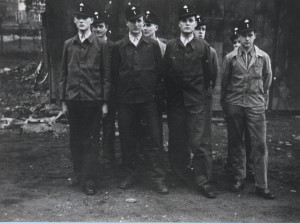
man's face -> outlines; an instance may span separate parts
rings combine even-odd
[[[150,37],[155,37],[155,34],[158,29],[158,25],[151,23],[145,23],[143,28],[143,32],[145,36]]]
[[[141,33],[144,25],[143,16],[140,17],[136,19],[127,21],[127,25],[129,29],[129,32],[132,34],[137,35]]]
[[[103,37],[105,36],[107,31],[107,27],[105,23],[103,22],[101,23],[94,23],[92,26],[93,33],[96,33],[94,34],[102,38]]]
[[[93,22],[93,18],[85,16],[80,15],[76,15],[74,18],[74,23],[75,23],[78,30],[80,31],[84,31],[88,30]]]
[[[205,39],[206,29],[206,25],[201,25],[203,26],[197,26],[194,31],[195,36],[201,38],[201,39]]]
[[[179,24],[180,29],[182,33],[187,34],[193,33],[194,30],[197,25],[197,23],[195,17],[196,16],[189,16],[191,17],[187,17],[180,19]]]
[[[237,38],[233,40],[232,43],[234,49],[239,47],[241,44],[239,38]]]
[[[256,35],[254,31],[247,31],[249,32],[241,33],[239,37],[240,41],[242,47],[248,49],[252,47],[256,38]]]

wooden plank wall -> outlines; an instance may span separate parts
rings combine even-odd
[[[257,37],[256,44],[270,55],[272,63],[275,79],[273,82],[270,99],[272,110],[300,110],[300,92],[298,89],[300,85],[300,70],[299,55],[300,42],[298,41],[300,37],[299,27],[300,23],[300,16],[298,16],[300,9],[300,0],[180,0],[112,0],[112,4],[108,5],[110,0],[89,0],[89,2],[94,8],[107,9],[111,15],[111,40],[118,40],[128,32],[126,26],[124,15],[124,11],[129,2],[141,6],[145,9],[151,9],[158,13],[161,20],[161,24],[159,28],[158,36],[163,38],[170,39],[175,37],[179,34],[177,14],[178,7],[184,3],[189,3],[195,5],[197,11],[205,17],[208,23],[206,40],[217,50],[220,69],[224,56],[232,50],[229,38],[231,34],[232,27],[236,24],[239,19],[245,16],[250,16],[255,20],[257,27]],[[63,41],[75,34],[72,13],[75,1],[71,0],[47,0],[46,12],[48,15],[48,20],[47,24],[50,59],[52,63],[52,81],[51,87],[52,91],[51,98],[56,100],[59,72],[59,66]],[[218,83],[214,97],[213,110],[220,110],[219,102],[220,84],[220,79],[218,79]]]

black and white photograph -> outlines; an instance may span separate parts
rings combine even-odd
[[[248,222],[289,222],[300,223],[300,0],[0,0],[0,222]]]

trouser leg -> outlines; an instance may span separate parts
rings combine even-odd
[[[125,104],[119,103],[119,108],[118,118],[119,124],[120,138],[122,157],[122,163],[128,175],[129,174],[135,175],[137,170],[137,153],[136,138],[136,134],[134,131],[136,130],[137,122],[139,120],[136,119],[137,115],[137,109],[135,104]]]
[[[149,171],[151,179],[155,182],[161,183],[160,182],[164,181],[165,177],[165,167],[163,162],[162,149],[162,141],[161,120],[160,115],[157,104],[155,102],[146,103],[141,105],[141,111],[146,122],[145,126],[147,139],[147,144],[144,148],[144,152],[146,156],[146,158],[150,165]]]
[[[247,125],[245,127],[244,139],[244,143],[246,152],[246,171],[247,175],[249,174],[253,174],[254,172],[254,166],[253,155],[251,143],[251,138]]]
[[[167,112],[169,133],[168,153],[169,159],[170,164],[175,174],[181,178],[181,179],[186,180],[184,175],[188,166],[190,162],[190,154],[187,148],[187,131],[186,116],[185,111],[183,106],[168,106]]]
[[[225,118],[226,125],[227,131],[227,155],[226,162],[224,168],[225,169],[230,172],[232,171],[231,158],[232,155],[231,154],[232,149],[229,148],[232,147],[231,131],[229,131],[228,116],[228,112],[226,108],[224,108]]]
[[[101,103],[96,101],[90,102],[78,102],[72,101],[67,103],[69,113],[70,129],[70,147],[73,160],[74,170],[80,172],[83,183],[90,180],[96,181],[97,177],[97,157],[99,149],[100,130],[101,112]]]
[[[82,111],[79,106],[76,102],[67,102],[68,113],[68,117],[70,129],[70,149],[72,160],[73,165],[73,169],[75,173],[81,173],[81,172],[83,165],[83,158],[82,131],[82,127],[81,129],[82,123]]]
[[[240,106],[235,105],[231,105],[227,104],[226,107],[228,116],[227,118],[227,122],[229,134],[231,137],[228,139],[231,146],[228,148],[230,152],[231,158],[232,172],[233,176],[236,180],[240,180],[245,179],[246,172],[245,171],[245,163],[244,138],[245,121],[244,116],[244,108]]]
[[[256,186],[262,188],[268,188],[267,182],[267,178],[268,156],[268,149],[266,143],[266,129],[265,110],[264,106],[258,106],[260,107],[247,108],[247,126],[249,130],[251,138],[253,153],[255,176]]]
[[[109,103],[108,108],[108,113],[105,118],[104,117],[102,122],[103,134],[103,159],[106,164],[114,164],[115,162],[115,150],[114,146],[115,132],[116,109],[116,107],[115,103]]]
[[[98,175],[97,172],[97,159],[99,152],[100,142],[100,138],[101,116],[102,115],[101,108],[101,102],[91,102],[87,104],[86,109],[85,109],[83,121],[84,139],[83,145],[84,149],[84,158],[83,173],[83,177],[84,181],[90,181],[88,180],[96,181]]]
[[[211,133],[211,120],[210,122],[211,115],[207,113],[211,112],[210,108],[206,107],[211,105],[209,102],[204,104],[195,106],[191,106],[184,108],[186,109],[188,132],[187,130],[188,138],[188,147],[190,147],[192,152],[193,152],[194,156],[192,160],[192,165],[194,169],[196,184],[200,186],[208,183],[211,177],[212,167],[212,156]]]

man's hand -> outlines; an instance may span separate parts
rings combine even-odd
[[[268,110],[269,104],[269,95],[267,94],[264,95],[265,105],[265,110]]]
[[[62,111],[65,116],[68,117],[68,109],[66,103],[67,102],[62,102]]]
[[[108,111],[108,107],[107,103],[103,103],[102,106],[102,116],[104,119],[107,115]]]
[[[210,85],[207,90],[207,96],[211,97],[213,95],[214,91],[213,87]]]

